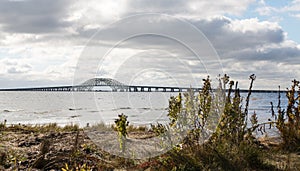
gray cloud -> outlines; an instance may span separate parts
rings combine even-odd
[[[69,25],[69,23],[63,20],[66,16],[66,10],[71,1],[65,0],[50,1],[46,0],[26,0],[24,1],[0,1],[0,24],[5,32],[16,33],[41,33],[54,32],[59,30]]]
[[[220,67],[216,68],[211,66],[214,62],[219,63],[216,53],[202,33],[189,23],[172,17],[163,15],[151,14],[131,17],[114,24],[107,28],[102,30],[95,35],[86,48],[87,53],[83,52],[79,63],[82,70],[77,71],[77,73],[85,78],[94,75],[93,72],[88,72],[85,70],[92,70],[98,67],[98,63],[106,56],[105,49],[101,45],[105,44],[107,54],[114,54],[113,50],[120,49],[130,49],[143,52],[124,58],[127,54],[121,54],[109,56],[106,61],[104,60],[106,72],[113,73],[119,71],[121,79],[129,80],[137,73],[147,70],[158,70],[162,72],[176,75],[178,81],[180,76],[182,84],[186,75],[191,75],[195,72],[217,75],[221,72]],[[205,67],[198,69],[202,62]],[[185,85],[192,85],[191,82],[185,82]],[[79,82],[83,81],[79,79]]]
[[[279,27],[269,27],[267,24],[263,25],[258,21],[249,21],[248,27],[251,27],[255,29],[245,31],[239,30],[235,30],[232,28],[235,24],[231,19],[223,17],[219,17],[197,20],[180,20],[173,18],[170,16],[163,17],[165,16],[158,17],[158,15],[153,17],[146,17],[147,22],[144,17],[136,17],[132,20],[117,23],[101,30],[99,34],[96,35],[96,44],[101,40],[103,44],[109,45],[111,42],[122,41],[124,40],[116,40],[120,37],[125,37],[130,38],[134,37],[136,33],[142,34],[146,37],[148,33],[153,33],[153,39],[148,39],[144,41],[140,38],[132,41],[144,49],[143,45],[148,47],[165,46],[171,42],[160,40],[157,43],[157,38],[154,36],[166,35],[173,32],[177,34],[178,37],[183,36],[191,42],[195,41],[195,36],[201,37],[201,31],[219,52],[221,52],[237,51],[251,47],[252,49],[261,47],[272,44],[279,44],[285,41],[285,32]],[[80,35],[87,36],[92,35],[91,31],[96,34],[97,30],[79,30]],[[194,25],[199,31],[198,35],[190,34]],[[184,30],[186,22],[191,22],[189,30]],[[255,27],[259,27],[256,30]],[[133,26],[129,28],[128,26]]]
[[[188,4],[186,0],[163,0],[165,1],[157,0],[152,0],[150,4],[148,1],[142,0],[130,0],[128,6],[130,7],[131,11],[134,11],[135,13],[144,12],[158,12],[164,11],[165,13],[172,14],[177,14],[180,12],[182,12],[188,8]]]
[[[231,19],[223,17],[217,17],[212,19],[208,20],[203,19],[198,21],[193,22],[208,38],[213,44],[216,49],[220,52],[225,52],[239,50],[251,47],[251,48],[258,47],[268,44],[279,43],[283,42],[285,37],[284,32],[281,28],[277,27],[278,28],[270,28],[266,25],[265,27],[256,29],[257,30],[251,31],[251,30],[243,32],[240,30],[233,30],[231,26],[235,24]],[[253,28],[257,27],[258,23],[253,22],[253,24],[247,27],[253,27]]]
[[[285,32],[279,27],[274,26],[270,27],[270,23],[264,23],[253,20],[254,21],[249,20],[248,27],[252,27],[250,29],[245,31],[233,28],[235,23],[233,20],[223,17],[215,17],[215,18],[196,20],[192,20],[192,22],[208,39],[222,58],[226,58],[246,61],[251,60],[255,61],[260,60],[274,61],[278,60],[282,62],[291,62],[300,56],[300,50],[295,45],[285,46],[281,45],[286,41]],[[114,48],[116,42],[123,41],[123,47],[137,49],[162,49],[167,50],[172,53],[178,54],[181,58],[185,58],[191,55],[171,39],[176,36],[163,39],[162,35],[179,34],[185,38],[193,47],[198,47],[206,50],[203,46],[196,41],[195,37],[201,37],[201,33],[196,34],[191,34],[191,30],[186,29],[183,25],[184,21],[169,20],[171,19],[162,17],[155,22],[149,19],[149,22],[135,20],[110,26],[106,29],[101,30],[99,34],[94,37],[97,44],[101,39],[101,43]],[[144,35],[136,37],[135,33],[144,33]],[[117,39],[121,37],[125,38],[127,37],[132,39],[129,40]],[[158,33],[151,35],[146,35],[149,33]],[[133,26],[128,29],[128,25]]]
[[[6,63],[7,65],[7,73],[10,74],[20,74],[29,72],[32,68],[30,65],[26,64],[19,64],[16,62],[8,62]]]
[[[150,4],[148,0],[129,0],[128,9],[129,13],[152,12],[162,13],[166,13],[172,15],[190,17],[198,17],[204,18],[208,16],[215,15],[221,15],[228,14],[235,15],[239,14],[244,11],[249,4],[253,2],[252,0],[236,1],[235,0],[231,1],[214,1],[204,0],[200,1],[196,0],[163,0],[165,1],[157,0],[152,0]]]
[[[277,47],[266,48],[263,50],[259,50],[254,48],[246,48],[246,49],[230,53],[229,53],[235,60],[252,61],[275,61],[285,63],[291,63],[300,64],[299,57],[300,59],[300,50],[296,47],[279,47],[281,46]]]
[[[23,73],[20,69],[19,71],[16,67],[10,67],[7,71],[7,73],[12,74],[16,74]]]

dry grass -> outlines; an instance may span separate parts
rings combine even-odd
[[[157,170],[169,170],[166,168],[178,168],[175,170],[216,170],[236,169],[259,170],[299,170],[300,166],[300,155],[296,153],[288,153],[279,149],[277,139],[267,138],[261,140],[261,144],[252,146],[230,147],[227,146],[222,149],[213,149],[210,145],[196,146],[188,146],[181,148],[176,147],[166,154],[147,160],[134,160],[126,159],[111,155],[101,150],[84,134],[83,130],[75,126],[59,127],[54,124],[49,125],[37,126],[20,125],[7,127],[1,130],[0,135],[0,170],[7,169],[19,169],[19,170],[31,168],[36,170],[55,169],[59,170],[67,164],[69,168],[83,167],[90,168],[94,170],[107,170],[116,168],[128,170],[144,170],[148,169]],[[148,138],[156,135],[153,133],[149,133],[146,129],[144,132],[138,128],[131,128],[138,131],[129,132],[129,138]],[[249,166],[238,165],[247,157],[255,156],[258,153],[262,154],[261,163],[253,163],[253,166]],[[240,159],[233,156],[240,155]]]

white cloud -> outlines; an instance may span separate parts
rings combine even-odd
[[[247,8],[249,4],[254,2],[253,0],[249,0],[241,1],[234,0],[222,1],[223,2],[217,1],[196,1],[196,0],[189,3],[188,2],[188,7],[189,7],[188,11],[190,11],[199,18],[199,16],[208,17],[206,16],[217,15],[222,15],[226,14],[235,15],[241,15]]]
[[[298,0],[294,0],[292,1],[291,2],[289,1],[288,0],[287,5],[283,6],[272,6],[268,5],[263,1],[261,1],[260,5],[257,7],[255,11],[259,13],[260,15],[265,16],[272,16],[271,19],[274,18],[275,15],[279,16],[275,18],[277,18],[281,16],[282,15],[284,15],[288,14],[290,16],[297,18],[299,18],[300,12],[300,1]]]
[[[1,48],[0,54],[4,54],[8,56],[0,59],[0,74],[3,79],[1,82],[2,86],[5,87],[11,84],[10,79],[19,80],[19,85],[16,81],[14,87],[22,87],[22,84],[26,85],[30,85],[30,83],[35,82],[34,84],[41,85],[45,85],[49,84],[54,85],[67,84],[71,84],[72,82],[76,64],[77,64],[77,59],[81,53],[82,47],[56,47],[52,45],[52,47],[40,46],[36,46],[27,45],[23,46],[17,46],[11,47]]]
[[[300,19],[300,13],[298,14],[293,14],[292,16],[297,18]]]
[[[82,0],[80,1],[76,1],[68,8],[67,9],[68,17],[64,19],[73,23],[72,27],[76,27],[95,28],[95,27],[99,28],[104,25],[106,25],[118,20],[123,16],[127,9],[126,10],[127,6],[126,0],[114,1],[100,0],[92,0],[87,2]]]
[[[300,10],[300,0],[293,0],[292,3],[291,3],[287,6],[286,6],[281,10],[285,11],[294,12],[299,12]]]
[[[286,35],[278,24],[273,22],[261,21],[255,18],[251,19],[237,20],[233,20],[229,18],[225,17],[216,17],[206,20],[199,20],[193,22],[208,38],[212,43],[222,57],[233,57],[238,51],[239,53],[248,49],[255,52],[256,48],[261,48],[266,46],[270,46],[273,44],[277,44],[281,43],[286,40]]]
[[[0,70],[0,73],[3,74],[18,74],[27,73],[32,70],[32,66],[29,64],[19,60],[14,59],[14,60],[6,58],[0,60],[0,65],[2,66]]]
[[[149,0],[123,0],[119,1],[95,0],[86,1],[80,0],[82,1],[76,1],[66,9],[67,17],[64,18],[64,20],[72,23],[69,27],[80,29],[84,28],[85,29],[103,28],[105,26],[125,17],[143,13],[157,13],[168,14],[174,16],[186,18],[205,18],[212,15],[222,15],[226,14],[231,15],[240,15],[247,9],[248,5],[255,2],[255,0],[246,0],[242,1],[238,0],[220,1],[215,1],[217,2],[206,0],[202,1],[194,0],[163,0],[165,1],[157,0],[152,0],[149,4]]]
[[[276,30],[281,29],[278,23],[271,22],[265,21],[260,21],[256,18],[249,18],[251,19],[237,20],[233,20],[230,25],[231,29],[234,31],[240,31],[243,33],[249,32],[253,32],[257,33],[265,29],[270,30]]]
[[[268,5],[264,0],[259,0],[261,1],[257,2],[257,6],[258,6],[255,10],[256,13],[257,11],[259,15],[264,16],[269,16],[273,14],[271,13],[278,12],[278,9],[274,7]]]

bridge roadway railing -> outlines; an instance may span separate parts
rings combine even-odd
[[[98,91],[102,91],[123,92],[185,92],[191,89],[194,91],[199,91],[202,89],[200,88],[193,88],[181,87],[161,86],[123,86],[125,85],[110,87],[113,89],[109,90],[96,90],[92,88],[95,86],[89,85],[78,85],[76,86],[62,86],[44,87],[24,88],[16,88],[4,89],[0,89],[0,91],[91,91],[93,92]],[[252,90],[252,92],[257,93],[278,93],[278,90]],[[248,92],[248,90],[243,90],[243,89],[239,91],[242,92]],[[281,90],[280,93],[284,93],[287,91]],[[102,86],[97,86],[100,87]]]
[[[199,88],[193,88],[181,87],[161,86],[128,86],[125,90],[125,91],[134,92],[185,92],[189,90],[190,89],[195,90],[193,91],[198,91],[201,89]]]
[[[121,85],[123,86],[116,86],[112,87],[111,91],[115,92],[181,92],[188,91],[190,88],[182,87],[174,87],[154,86],[125,86]],[[109,91],[111,90],[94,90],[93,87],[95,86],[83,85],[80,85],[76,86],[63,86],[43,87],[23,88],[16,88],[4,89],[0,89],[0,91]],[[199,91],[201,89],[199,88],[192,88],[191,89],[195,91]],[[97,87],[102,87],[100,86],[99,86]]]

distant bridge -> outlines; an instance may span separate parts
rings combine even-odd
[[[94,78],[86,81],[79,85],[69,86],[61,86],[45,87],[23,88],[4,89],[0,89],[0,91],[103,91],[124,92],[153,92],[151,91],[160,92],[180,92],[187,91],[191,89],[195,91],[199,91],[201,89],[199,88],[178,87],[166,86],[145,86],[127,85],[120,82],[116,80],[109,78]],[[95,89],[95,87],[110,87],[111,90],[107,90]]]
[[[191,89],[194,91],[198,91],[202,89],[200,88],[179,87],[165,86],[147,86],[127,85],[120,82],[116,80],[109,78],[93,78],[86,81],[79,85],[69,86],[61,86],[45,87],[23,88],[1,89],[0,90],[1,91],[103,91],[124,92],[185,92]],[[278,93],[278,90],[252,90],[252,92],[261,93]],[[111,90],[95,89],[95,87],[110,87]],[[240,92],[248,92],[248,90],[240,90]],[[281,92],[287,92],[282,90],[281,90]]]

